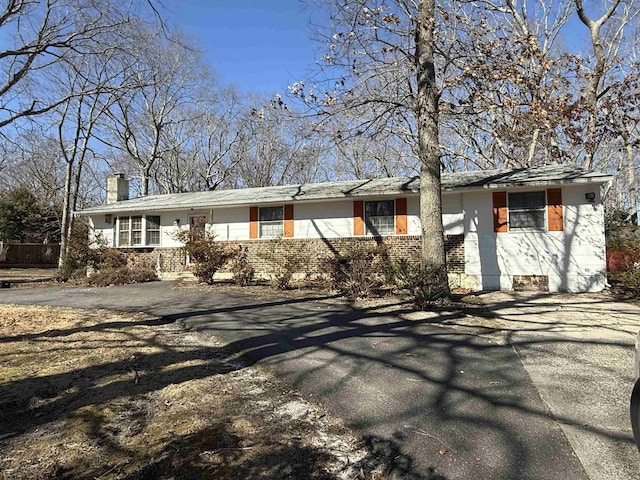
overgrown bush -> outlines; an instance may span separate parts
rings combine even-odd
[[[96,270],[115,269],[127,266],[127,256],[122,252],[114,248],[103,248],[98,251],[95,259],[92,263]]]
[[[446,271],[429,266],[426,266],[418,259],[411,260],[402,258],[398,261],[390,262],[388,268],[392,273],[394,283],[399,289],[406,290],[413,303],[416,308],[423,310],[432,305],[447,298],[449,294],[448,277]]]
[[[251,265],[248,260],[248,251],[247,247],[240,246],[233,251],[230,261],[230,269],[232,273],[234,283],[241,286],[247,286],[253,279],[255,273],[255,269]]]
[[[175,236],[176,239],[184,244],[183,249],[194,265],[192,270],[197,279],[210,285],[214,283],[213,278],[216,272],[222,268],[233,255],[233,251],[225,245],[215,241],[215,237],[211,232],[206,232],[201,236],[197,237],[187,230],[181,230]]]
[[[306,246],[301,242],[287,242],[279,237],[270,241],[269,246],[266,250],[257,254],[267,262],[267,269],[272,278],[272,285],[281,290],[286,290],[291,288],[293,278],[295,273],[304,273],[306,277],[307,266],[309,262],[309,253],[305,250]]]
[[[624,271],[617,273],[613,280],[615,283],[617,289],[622,293],[636,297],[640,297],[640,263],[638,263]]]
[[[87,278],[87,284],[101,287],[115,285],[123,285],[128,284],[148,282],[158,280],[154,270],[146,266],[140,268],[122,267],[99,270]]]
[[[608,278],[615,290],[625,295],[640,296],[640,227],[631,222],[629,213],[623,210],[613,210],[606,213],[605,218],[607,249],[607,264]]]
[[[115,285],[121,285],[148,282],[158,280],[155,269],[145,263],[144,259],[134,256],[128,256],[124,253],[114,248],[103,248],[100,255],[95,264],[96,271],[89,276],[86,281],[87,284],[101,287]]]
[[[333,289],[337,290],[349,298],[358,298],[371,296],[379,293],[384,283],[384,277],[381,258],[385,255],[382,247],[358,246],[350,247],[342,253],[334,257],[326,259],[324,263],[325,268],[329,275]]]
[[[93,242],[89,240],[89,228],[86,224],[79,222],[75,222],[67,243],[67,252],[62,254],[61,259],[61,265],[57,273],[56,278],[60,281],[66,281],[71,278],[77,279],[86,277],[87,267],[95,268],[102,256],[105,249],[104,240],[100,237],[93,240]]]

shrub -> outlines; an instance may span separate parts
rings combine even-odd
[[[333,289],[337,290],[349,298],[367,297],[379,293],[380,289],[384,283],[384,277],[381,258],[385,255],[382,247],[373,247],[353,246],[335,257],[326,259],[324,265],[329,274]]]
[[[614,279],[617,289],[628,295],[635,297],[640,297],[640,263],[637,263],[626,270],[615,275]]]
[[[65,281],[71,278],[81,278],[86,276],[87,271],[87,267],[96,268],[105,251],[104,240],[100,237],[91,242],[89,239],[89,229],[87,225],[80,222],[76,222],[73,227],[67,245],[67,252],[62,254],[61,259],[61,265],[56,276],[59,281]]]
[[[306,273],[306,268],[309,261],[309,254],[305,251],[306,245],[301,242],[287,242],[281,238],[277,238],[270,241],[268,250],[259,253],[259,256],[267,261],[267,269],[272,277],[272,284],[277,288],[284,290],[291,288],[291,283],[295,273]]]
[[[194,263],[193,272],[197,279],[210,285],[214,283],[213,277],[217,271],[221,269],[233,255],[231,250],[227,246],[215,241],[215,237],[211,232],[206,232],[200,237],[193,236],[189,230],[182,230],[175,235],[176,239],[184,244],[183,250],[189,255],[190,260]]]
[[[105,268],[96,272],[87,279],[87,283],[94,286],[102,287],[106,286],[148,282],[158,280],[154,270],[146,265],[143,266],[125,266],[113,268]]]
[[[448,277],[445,270],[435,268],[431,266],[426,266],[418,259],[413,260],[401,259],[401,260],[389,263],[389,268],[393,275],[394,284],[399,288],[407,291],[416,308],[423,310],[432,305],[449,297]]]
[[[96,258],[93,262],[93,266],[98,270],[111,269],[115,269],[127,266],[127,256],[122,252],[114,248],[104,248],[97,252]]]
[[[233,280],[237,285],[246,286],[252,281],[255,273],[254,269],[248,261],[247,254],[248,251],[246,247],[239,246],[238,249],[234,250],[230,262],[230,269],[233,275]]]

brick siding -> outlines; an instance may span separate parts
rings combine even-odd
[[[247,259],[258,275],[270,272],[270,259],[298,252],[306,259],[306,271],[298,273],[315,274],[323,273],[323,263],[325,259],[344,253],[354,246],[359,246],[367,248],[380,247],[382,254],[393,260],[404,258],[418,258],[421,247],[421,236],[401,236],[371,237],[354,237],[323,239],[295,239],[226,241],[223,242],[231,247],[247,247]],[[185,254],[181,248],[154,248],[133,251],[128,249],[122,251],[142,257],[151,268],[159,267],[159,273],[178,273],[186,270]],[[464,235],[449,235],[444,238],[449,273],[464,274]]]

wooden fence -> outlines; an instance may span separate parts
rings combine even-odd
[[[57,265],[60,252],[60,246],[56,244],[20,243],[0,242],[0,268],[17,267],[52,267]]]

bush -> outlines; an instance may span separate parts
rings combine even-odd
[[[126,266],[114,268],[108,268],[97,271],[87,279],[87,284],[100,287],[115,285],[121,285],[148,282],[158,280],[155,272],[152,268],[146,266]]]
[[[640,263],[637,263],[626,270],[615,275],[613,279],[616,285],[616,288],[626,295],[630,295],[634,297],[640,297]]]
[[[399,288],[407,291],[416,308],[423,310],[432,305],[449,297],[449,292],[448,277],[446,271],[429,266],[424,266],[419,259],[413,260],[402,259],[396,262],[390,262],[389,269],[392,273],[395,285]]]
[[[269,247],[266,251],[259,253],[259,256],[267,261],[268,272],[272,277],[272,285],[284,291],[290,288],[295,273],[306,273],[307,266],[309,262],[309,254],[305,251],[306,245],[301,242],[289,242],[278,238],[270,241]]]
[[[61,265],[56,276],[59,281],[65,281],[71,278],[81,278],[86,277],[87,267],[96,268],[104,254],[105,248],[103,238],[98,238],[92,243],[89,239],[89,229],[87,225],[80,222],[75,222],[68,240],[67,248],[67,252],[62,254],[61,259]]]
[[[205,232],[202,237],[194,237],[189,230],[182,230],[175,235],[176,239],[184,244],[183,250],[189,255],[190,260],[194,263],[193,272],[197,279],[210,285],[214,283],[213,277],[217,271],[221,269],[233,255],[232,251],[226,246],[215,241],[215,236],[209,232]]]
[[[247,254],[248,251],[246,247],[239,246],[238,249],[234,250],[230,262],[230,269],[233,275],[233,280],[237,285],[246,286],[252,281],[255,273],[254,269],[248,261]]]
[[[333,288],[349,298],[367,297],[373,295],[378,294],[384,282],[382,263],[381,259],[384,255],[383,247],[371,247],[353,246],[338,256],[326,259],[324,265],[329,274]]]

